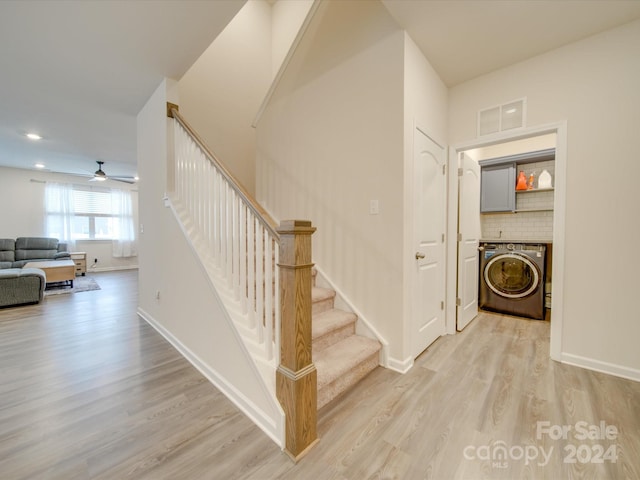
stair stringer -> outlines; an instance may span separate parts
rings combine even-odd
[[[179,226],[183,233],[188,244],[198,259],[220,304],[223,305],[234,331],[245,349],[246,356],[251,359],[259,378],[262,379],[262,387],[268,391],[281,415],[275,432],[267,431],[254,419],[255,423],[268,433],[280,446],[284,446],[284,412],[276,396],[276,387],[275,383],[277,363],[276,365],[277,354],[270,359],[266,355],[256,331],[249,326],[248,314],[244,313],[240,301],[235,299],[234,293],[215,261],[202,237],[194,226],[187,211],[173,194],[168,194],[165,198],[165,205],[172,211]]]
[[[356,334],[362,336],[372,339],[377,340],[382,346],[379,357],[379,365],[389,369],[389,346],[388,342],[355,306],[350,302],[346,296],[328,277],[317,264],[313,266],[317,273],[316,278],[316,285],[323,288],[331,289],[336,293],[334,301],[334,307],[355,314],[357,318],[356,323]]]

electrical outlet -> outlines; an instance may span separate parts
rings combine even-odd
[[[377,200],[370,200],[369,211],[369,212],[371,215],[375,215],[379,214],[379,201]]]

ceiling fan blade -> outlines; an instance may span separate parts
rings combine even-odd
[[[135,179],[131,178],[121,177],[109,177],[109,179],[120,182],[130,184],[134,184],[136,183]]]

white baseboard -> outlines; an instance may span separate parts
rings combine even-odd
[[[104,267],[100,267],[92,268],[91,266],[87,267],[86,271],[86,275],[92,272],[100,273],[98,272],[117,271],[132,270],[136,270],[140,267],[137,265],[132,265],[130,266],[120,266]]]
[[[640,382],[640,370],[614,364],[576,355],[566,353],[562,353],[560,360],[563,363],[591,370],[619,377],[635,381]]]
[[[389,356],[387,368],[403,374],[407,373],[414,365],[414,359],[411,357],[409,357],[404,360],[400,360],[390,357]]]
[[[148,313],[139,307],[136,313],[159,333],[187,360],[263,431],[281,448],[284,448],[285,434],[285,427],[284,414],[278,419],[273,419],[238,390],[209,365],[202,361],[199,357],[183,344]]]

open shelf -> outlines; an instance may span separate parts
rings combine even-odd
[[[532,208],[530,209],[518,209],[514,210],[515,213],[530,212],[547,212],[555,210],[552,208]]]
[[[552,191],[555,189],[552,187],[550,188],[543,188],[524,190],[515,190],[516,193],[531,193],[548,191]]]

